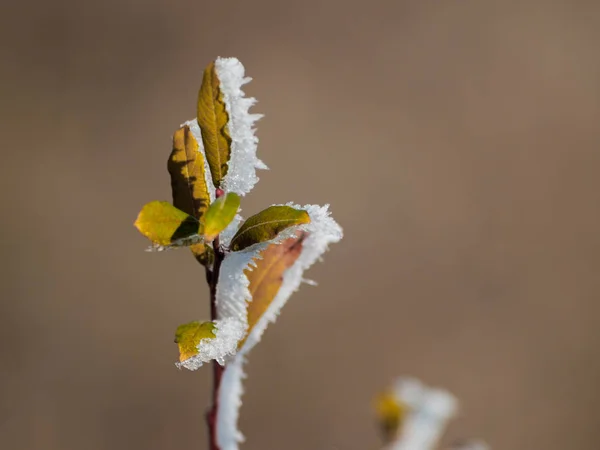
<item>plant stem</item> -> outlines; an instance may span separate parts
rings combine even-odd
[[[209,434],[209,450],[220,450],[217,441],[217,433],[216,424],[219,404],[218,397],[221,379],[224,368],[217,361],[213,361],[213,382],[212,405],[210,409],[206,414],[206,418]],[[207,268],[207,279],[209,283],[210,293],[210,303],[211,321],[217,320],[216,293],[221,264],[224,258],[224,252],[220,245],[219,235],[213,240],[214,260],[212,271]],[[216,196],[218,198],[224,194],[221,189],[217,189]]]

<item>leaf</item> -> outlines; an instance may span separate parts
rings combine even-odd
[[[192,245],[189,247],[197,261],[201,264],[209,267],[213,265],[214,259],[214,252],[213,248],[209,245],[205,244],[204,242],[200,242]]]
[[[242,87],[252,79],[245,76],[245,69],[241,62],[235,58],[224,58],[218,57],[215,62],[215,70],[220,80],[220,88],[226,103],[229,120],[227,127],[231,140],[231,146],[230,157],[227,163],[227,172],[221,183],[221,188],[228,192],[234,192],[242,196],[248,193],[259,180],[256,169],[267,169],[266,165],[257,158],[257,151],[258,139],[255,135],[256,121],[261,118],[262,114],[253,114],[248,111],[257,102],[253,97],[245,97]]]
[[[195,218],[176,208],[168,202],[162,201],[154,201],[145,205],[140,212],[134,224],[134,225],[140,232],[154,243],[161,245],[168,245],[183,239],[189,238],[198,234],[199,228],[199,223]]]
[[[197,118],[201,131],[204,148],[214,185],[219,188],[222,180],[227,172],[231,149],[231,137],[227,126],[229,119],[220,86],[220,82],[215,69],[215,63],[213,62],[205,69],[201,87],[199,93],[197,111]]]
[[[204,157],[188,125],[177,130],[173,136],[173,149],[170,155],[167,166],[171,177],[171,182],[173,201],[174,206],[202,222],[204,214],[210,202],[210,198],[205,177]],[[189,247],[197,260],[203,264],[208,261],[204,244],[200,243]]]
[[[228,193],[227,195],[217,198],[210,206],[206,212],[204,228],[204,238],[206,242],[210,242],[214,240],[218,234],[228,226],[234,218],[240,206],[240,197],[234,193]]]
[[[292,226],[310,223],[310,216],[306,211],[293,208],[289,206],[272,206],[247,219],[234,236],[230,244],[231,251],[238,251],[257,243],[264,242],[274,238],[282,231]]]
[[[382,394],[376,399],[375,408],[383,436],[385,441],[389,442],[396,439],[400,428],[407,412],[406,406],[400,403],[397,399],[394,393],[390,391]]]
[[[205,176],[204,155],[199,151],[199,147],[188,126],[186,125],[176,131],[173,136],[173,148],[167,164],[171,179],[173,206],[201,221],[204,213],[210,203],[210,199]]]
[[[252,299],[247,305],[248,334],[263,315],[277,294],[283,282],[283,274],[298,258],[302,250],[302,246],[305,234],[300,231],[297,236],[288,239],[278,244],[272,244],[260,253],[261,259],[256,258],[256,265],[252,270],[246,269],[245,274],[249,281],[249,289]],[[239,349],[243,344],[245,340],[239,344]]]
[[[198,345],[202,339],[212,339],[216,338],[215,329],[217,328],[213,322],[203,322],[196,321],[181,325],[177,328],[175,336],[175,341],[178,345],[180,354],[180,361],[182,362],[198,354]]]

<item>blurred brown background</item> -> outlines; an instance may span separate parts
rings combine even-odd
[[[259,125],[259,155],[271,168],[243,204],[246,215],[278,202],[329,203],[346,236],[308,276],[321,284],[302,287],[251,355],[241,418],[246,450],[377,450],[379,441],[371,410],[372,397],[397,375],[408,374],[453,391],[461,401],[461,413],[448,430],[446,442],[465,436],[483,437],[495,449],[600,449],[600,280],[599,195],[600,3],[592,1],[296,1],[35,1],[2,4],[1,58],[2,198],[0,338],[0,449],[113,450],[206,449],[203,413],[209,399],[210,371],[179,372],[173,364],[178,354],[172,338],[177,324],[209,316],[204,274],[186,251],[145,254],[147,243],[131,225],[144,202],[171,197],[166,165],[172,131],[195,114],[195,100],[204,66],[217,56],[238,56],[254,80],[245,91],[261,101],[253,111],[267,114]]]

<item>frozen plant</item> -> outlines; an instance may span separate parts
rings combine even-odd
[[[376,404],[376,409],[379,423],[385,442],[384,450],[435,450],[449,420],[457,413],[458,403],[455,397],[447,391],[426,386],[415,378],[399,377],[389,390],[378,397]],[[449,450],[489,450],[486,444],[480,441],[466,441],[454,444]]]
[[[211,321],[194,321],[177,327],[175,338],[180,355],[177,367],[196,370],[209,361],[213,363],[214,380],[212,406],[207,414],[210,450],[236,450],[243,437],[237,427],[242,392],[243,364],[248,353],[259,341],[268,324],[274,321],[291,294],[299,288],[305,270],[321,257],[331,243],[338,242],[342,237],[342,229],[330,216],[327,206],[286,204],[271,206],[243,221],[239,214],[240,198],[249,192],[258,180],[255,170],[268,168],[256,157],[258,140],[252,128],[261,115],[248,113],[256,99],[245,97],[241,87],[251,80],[244,75],[244,66],[236,58],[218,58],[205,69],[197,105],[197,118],[184,123],[174,134],[172,151],[168,160],[173,202],[153,201],[143,207],[134,224],[152,243],[150,251],[189,247],[196,260],[204,266],[210,294]]]

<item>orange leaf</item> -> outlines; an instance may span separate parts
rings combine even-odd
[[[252,301],[248,303],[247,314],[248,312],[248,334],[266,311],[277,294],[283,281],[283,275],[286,270],[291,267],[300,255],[305,234],[304,232],[299,232],[297,236],[288,239],[278,244],[272,244],[260,253],[262,259],[256,259],[257,266],[250,270],[246,270],[245,274],[250,282],[249,286],[249,290],[252,296]],[[245,341],[240,342],[238,349],[242,346]]]

